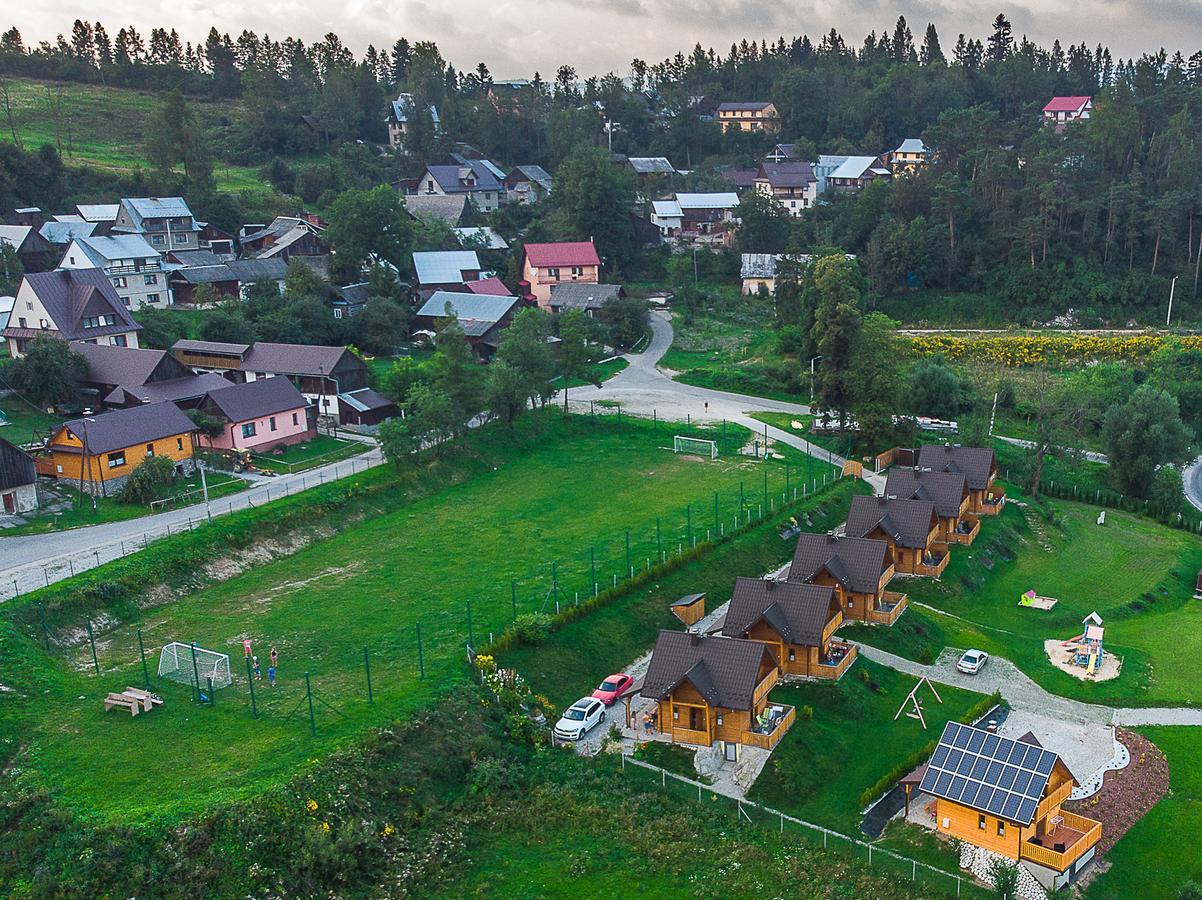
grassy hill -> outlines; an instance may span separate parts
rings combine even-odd
[[[148,117],[163,102],[160,92],[65,82],[48,82],[11,77],[8,82],[14,126],[25,149],[34,149],[44,144],[56,146],[67,163],[113,172],[128,173],[149,167],[143,148],[143,135]],[[217,141],[214,173],[219,190],[234,192],[270,190],[255,168],[230,164],[220,159],[220,145]],[[226,124],[239,106],[238,100],[217,101],[189,98],[189,104],[209,134]],[[13,142],[12,130],[5,119],[0,135],[0,140]]]

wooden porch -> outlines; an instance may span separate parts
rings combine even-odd
[[[884,591],[877,606],[869,611],[869,622],[892,626],[905,609],[908,599],[906,594]]]
[[[795,720],[796,709],[791,706],[769,705],[769,710],[774,708],[783,710],[783,714],[774,719],[769,731],[763,732],[756,729],[745,731],[740,737],[740,743],[748,746],[752,746],[771,751],[779,742],[791,727]]]
[[[1063,872],[1098,843],[1103,825],[1099,822],[1062,810],[1059,814],[1060,822],[1056,824],[1055,829],[1047,833],[1041,838],[1033,837],[1020,842],[1020,858]]]
[[[967,514],[959,519],[955,528],[950,536],[951,542],[963,545],[971,545],[976,538],[980,531],[980,518]]]
[[[945,542],[931,545],[915,568],[915,575],[939,578],[947,566],[950,560],[949,546]]]
[[[819,666],[812,671],[812,677],[827,680],[839,680],[847,670],[854,662],[858,654],[858,649],[855,645],[840,641],[832,641],[829,646],[827,658],[819,661]]]
[[[983,492],[973,512],[979,515],[995,516],[1000,514],[1005,504],[1005,489],[999,485],[991,485],[987,490]]]

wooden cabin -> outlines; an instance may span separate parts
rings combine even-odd
[[[948,544],[938,539],[940,525],[931,501],[912,499],[903,500],[886,497],[857,496],[853,498],[845,527],[847,536],[882,540],[889,544],[897,573],[903,574],[939,577],[947,566],[950,556]]]
[[[891,468],[888,473],[884,495],[891,498],[928,500],[933,503],[939,523],[938,540],[948,544],[952,543],[970,545],[980,531],[980,519],[969,511],[971,499],[965,476],[961,473],[937,472],[912,466],[907,468]]]
[[[758,641],[769,645],[784,674],[838,680],[854,661],[858,651],[855,646],[835,639],[834,634],[843,622],[843,616],[833,588],[829,586],[738,577],[721,632],[726,637]]]
[[[1061,808],[1078,782],[1058,755],[1042,747],[1030,733],[1015,741],[972,726],[948,722],[920,783],[920,791],[934,797],[936,828],[942,834],[1048,870],[1040,881],[1056,889],[1068,883],[1091,861],[1102,830],[1101,823]]]
[[[1006,499],[1004,489],[996,483],[998,472],[996,456],[993,449],[944,444],[940,445],[925,445],[920,448],[917,461],[917,467],[938,472],[951,472],[965,475],[970,495],[969,511],[975,515],[999,515]]]
[[[906,605],[906,595],[887,591],[886,587],[895,574],[893,555],[888,542],[875,539],[804,533],[799,538],[788,574],[788,581],[832,586],[845,619],[890,625],[899,617]]]
[[[663,630],[659,633],[640,694],[657,702],[656,730],[677,742],[708,747],[719,741],[728,760],[737,758],[739,745],[751,745],[771,750],[794,722],[795,708],[770,703],[767,696],[779,678],[779,666],[770,648],[762,642]]]
[[[686,595],[673,603],[671,607],[672,614],[687,627],[695,624],[705,616],[705,593],[699,593]]]

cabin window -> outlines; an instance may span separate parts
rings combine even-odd
[[[177,450],[183,450],[183,441],[182,437],[177,437]]]
[[[146,457],[153,457],[155,454],[154,445],[151,443],[146,445]]]
[[[148,303],[159,303],[159,293],[149,293],[146,299]]]
[[[294,426],[298,425],[298,413],[294,412],[292,415],[292,423]]]
[[[251,422],[242,425],[241,428],[242,438],[249,438],[255,436],[256,432],[255,423]]]
[[[272,433],[277,430],[276,418],[273,416],[269,418],[269,429]]]
[[[1005,836],[1006,827],[1005,826],[1005,822],[1001,820],[998,820],[997,827],[997,832],[998,836]]]
[[[152,274],[144,274],[144,285],[153,285],[157,284],[157,274],[150,273]]]
[[[716,723],[719,727],[723,726],[723,715],[719,712],[716,717]]]
[[[126,347],[128,344],[127,339],[125,335],[117,335],[112,337],[111,342],[112,346]]]
[[[188,234],[176,234],[174,237],[175,243],[180,244],[186,244],[189,239]]]
[[[986,817],[984,814],[980,814],[978,818],[978,828],[981,830],[986,830]]]
[[[679,721],[679,710],[675,708],[673,708],[673,720],[675,721]]]
[[[583,275],[583,268],[578,266],[573,266],[571,270],[572,275],[574,278]]]
[[[125,465],[125,455],[123,450],[107,454],[107,464],[109,468],[115,468]]]
[[[63,472],[63,468],[61,464],[57,465],[56,466],[56,473],[58,474],[62,474]]]
[[[796,661],[796,654],[795,650],[791,648],[788,652],[788,658],[790,662]]]
[[[162,235],[154,234],[156,235],[152,235],[152,243],[155,245],[161,245],[165,242]]]

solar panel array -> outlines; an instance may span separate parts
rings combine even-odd
[[[1030,825],[1045,790],[1057,757],[1055,753],[1027,743],[1006,738],[969,726],[951,722],[946,726],[920,785],[921,791],[1024,825]]]

